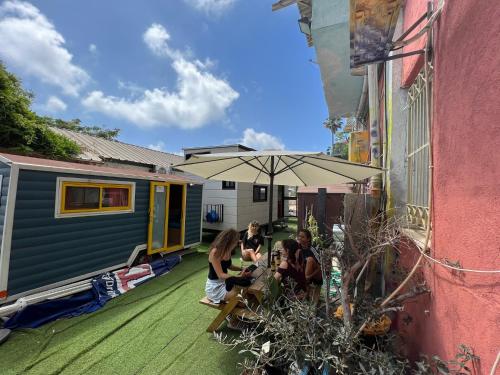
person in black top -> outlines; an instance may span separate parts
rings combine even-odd
[[[303,298],[304,294],[307,290],[307,284],[304,272],[302,255],[297,242],[291,239],[282,240],[282,259],[274,276],[274,277],[278,282],[282,282],[286,287],[290,287],[290,280],[293,280],[295,284],[294,291],[295,295],[299,298]]]
[[[317,257],[317,253],[311,245],[312,240],[312,236],[310,231],[306,229],[303,229],[298,232],[297,241],[301,250],[302,256],[304,260],[305,276],[308,283],[312,283],[316,285],[322,285],[323,282],[322,277],[321,267],[319,261]]]
[[[259,230],[260,227],[258,221],[253,221],[248,225],[248,229],[244,235],[241,244],[242,259],[246,261],[253,261],[256,265],[261,257],[260,250],[262,245],[264,244],[264,239],[262,235],[260,235]]]
[[[226,285],[226,280],[232,277],[227,270],[242,271],[242,268],[232,265],[231,256],[231,252],[237,245],[239,241],[239,232],[233,229],[228,229],[220,233],[212,243],[209,255],[209,270],[205,290],[208,299],[215,303],[220,303],[229,300],[238,292],[235,288],[227,292]],[[240,276],[247,278],[251,276],[252,273],[243,271]]]

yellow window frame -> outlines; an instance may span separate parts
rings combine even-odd
[[[110,212],[132,211],[132,184],[99,183],[98,183],[67,181],[63,181],[61,187],[60,214],[87,213]],[[65,209],[66,193],[68,187],[99,188],[99,208],[91,209]],[[108,207],[102,207],[103,197],[103,190],[106,188],[123,188],[128,190],[128,206]]]
[[[157,182],[150,182],[150,194],[149,217],[148,231],[147,254],[149,255],[161,252],[171,252],[180,250],[184,248],[185,242],[186,207],[187,201],[187,184],[179,183]],[[170,185],[175,185],[182,186],[182,191],[183,197],[181,217],[181,242],[180,244],[168,247],[168,235],[169,215],[170,189]],[[164,230],[163,247],[156,249],[152,249],[153,229],[154,205],[154,194],[157,186],[163,186],[167,187],[167,191],[166,200]]]

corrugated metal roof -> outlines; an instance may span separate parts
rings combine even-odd
[[[189,182],[194,183],[200,183],[198,181],[178,175],[153,173],[134,168],[115,168],[83,163],[68,162],[56,160],[38,158],[12,154],[0,153],[0,160],[4,160],[20,166],[25,169],[34,169],[56,171],[67,173],[98,175],[122,177],[144,179],[154,181]]]
[[[165,167],[180,163],[185,159],[182,156],[154,150],[113,140],[109,140],[63,129],[55,128],[50,129],[76,142],[82,148],[82,152],[79,156],[80,159],[88,161],[102,162],[106,160],[117,160]]]
[[[256,151],[256,150],[250,147],[240,144],[229,144],[227,145],[212,146],[200,147],[191,147],[183,148],[184,152],[185,151],[201,150],[208,149],[229,148],[240,148],[247,151]]]

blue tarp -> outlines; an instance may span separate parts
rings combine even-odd
[[[66,318],[78,316],[82,314],[94,312],[102,307],[111,299],[126,292],[131,289],[153,278],[169,272],[174,267],[181,261],[181,256],[171,256],[169,257],[161,258],[147,264],[142,264],[131,268],[127,268],[112,272],[108,272],[92,279],[92,289],[67,297],[55,300],[51,300],[28,306],[14,315],[4,323],[4,328],[12,329],[21,328],[35,328],[52,321],[62,318]]]

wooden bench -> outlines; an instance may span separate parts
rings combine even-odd
[[[202,298],[199,303],[218,310],[221,311],[207,329],[207,332],[214,332],[222,323],[228,315],[235,315],[245,319],[258,320],[258,316],[254,312],[249,310],[238,295],[236,295],[225,303],[217,304],[213,303],[206,297]],[[254,296],[258,303],[262,303],[265,285],[265,278],[270,274],[270,270],[266,269],[265,265],[267,258],[267,253],[263,253],[259,262],[259,266],[252,274],[252,276],[255,280],[255,282],[247,288],[241,288],[241,293],[243,293],[247,296]]]
[[[221,311],[207,329],[207,332],[214,332],[222,323],[228,315],[235,315],[242,318],[247,319],[257,319],[258,317],[254,312],[250,311],[246,308],[240,307],[238,306],[239,298],[234,298],[226,303],[217,304],[210,301],[206,296],[199,301],[199,303],[204,305]]]

